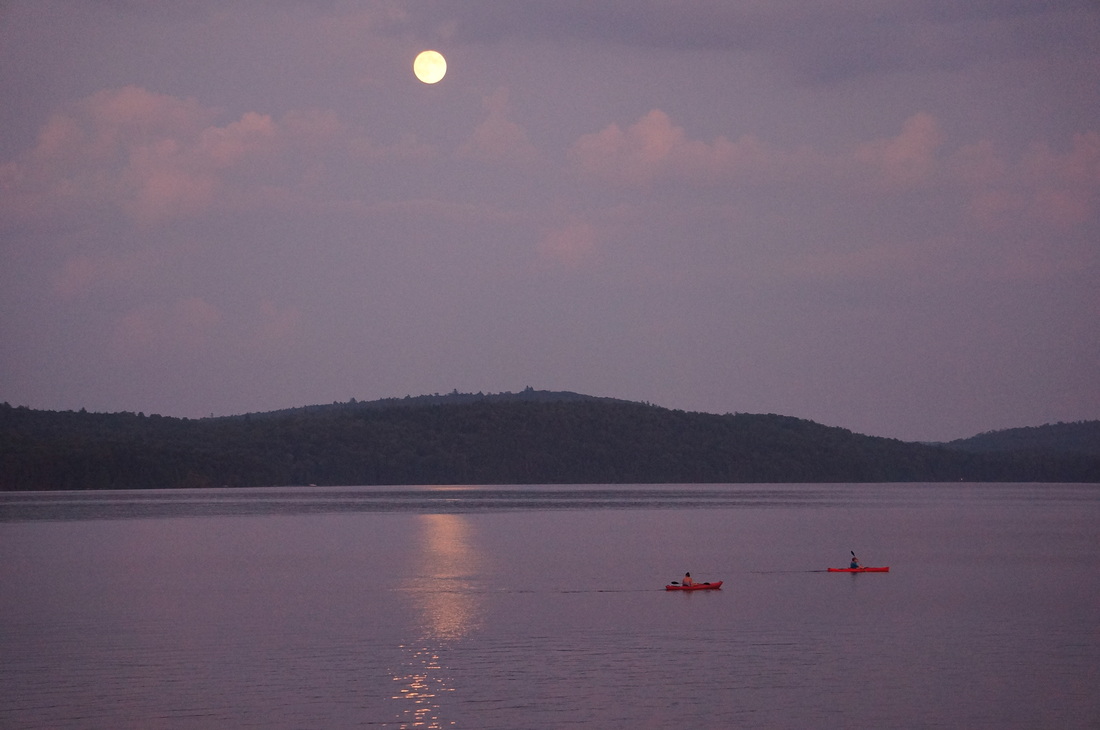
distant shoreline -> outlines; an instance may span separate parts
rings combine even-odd
[[[1100,420],[987,433],[946,444],[907,443],[780,415],[690,413],[639,403],[572,393],[528,390],[513,394],[451,394],[331,404],[228,417],[187,419],[127,413],[52,412],[0,404],[0,491],[292,486],[391,485],[822,483],[910,482],[1100,482]]]

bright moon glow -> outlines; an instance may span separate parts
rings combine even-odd
[[[446,73],[446,60],[439,52],[432,50],[425,50],[415,57],[413,67],[414,73],[421,82],[428,84],[434,84],[441,80]]]

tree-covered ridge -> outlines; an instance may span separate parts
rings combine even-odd
[[[48,412],[0,405],[0,490],[29,490],[233,486],[432,484],[857,482],[924,481],[1057,481],[1100,482],[1100,457],[1042,451],[983,453],[862,435],[796,418],[774,415],[688,413],[639,403],[529,390],[522,393],[480,397],[460,394],[310,407],[270,413],[194,420],[126,413]]]
[[[978,452],[1043,451],[1058,453],[1075,453],[1100,456],[1100,421],[1080,421],[1078,422],[1050,424],[1038,427],[1025,427],[986,432],[969,438],[952,441],[946,444],[951,447]]]
[[[462,393],[456,390],[446,394],[435,393],[416,396],[407,395],[401,398],[386,398],[370,401],[358,401],[354,398],[347,402],[335,402],[331,404],[306,406],[260,413],[246,414],[252,417],[274,417],[313,412],[332,410],[353,410],[367,408],[411,407],[431,405],[453,405],[477,402],[554,402],[593,401],[625,403],[630,402],[612,398],[585,395],[569,391],[552,391],[536,390],[528,385],[524,390],[514,393],[508,391],[497,393]]]

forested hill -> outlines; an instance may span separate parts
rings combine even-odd
[[[975,452],[1021,452],[1034,451],[1056,453],[1074,453],[1100,456],[1100,421],[1082,421],[1078,422],[1050,424],[1038,427],[1026,427],[987,432],[970,438],[948,442],[946,446]]]
[[[773,415],[687,413],[639,403],[528,389],[519,394],[426,396],[365,403],[353,402],[223,418],[184,419],[128,413],[48,412],[0,404],[0,490],[26,490],[308,485],[611,483],[982,481],[1100,482],[1100,456],[1032,449],[985,452],[866,436],[796,418]]]

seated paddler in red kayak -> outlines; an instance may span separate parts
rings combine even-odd
[[[877,567],[863,567],[859,558],[855,555],[854,551],[850,551],[851,555],[849,566],[848,568],[828,568],[828,572],[862,573],[863,572],[889,572],[889,566]]]
[[[690,572],[686,572],[680,584],[674,581],[670,584],[666,586],[666,590],[683,590],[687,591],[702,590],[718,589],[722,586],[722,581],[697,583],[692,578]]]

